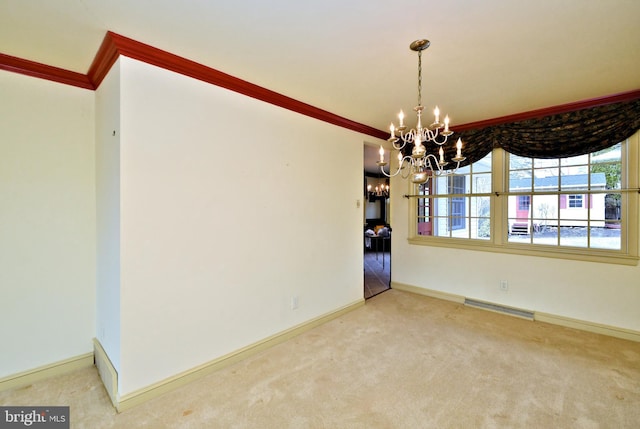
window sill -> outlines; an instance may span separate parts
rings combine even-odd
[[[553,246],[517,244],[497,245],[487,240],[479,240],[433,237],[414,237],[408,239],[409,244],[425,246],[454,248],[458,249],[530,256],[603,263],[633,266],[638,266],[639,256],[605,250],[593,249],[568,248],[570,247],[558,248]]]

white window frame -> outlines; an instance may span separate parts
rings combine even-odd
[[[492,186],[493,192],[491,198],[491,236],[489,240],[417,235],[417,198],[409,198],[409,236],[408,240],[410,244],[484,251],[597,262],[627,265],[638,265],[640,208],[640,131],[622,143],[622,175],[621,192],[622,197],[621,246],[620,250],[550,246],[535,244],[512,243],[508,241],[508,210],[507,181],[508,171],[507,154],[501,149],[494,149],[492,156]],[[408,183],[408,195],[416,195],[415,185]]]

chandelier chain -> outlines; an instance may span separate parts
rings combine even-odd
[[[422,77],[422,64],[421,59],[422,51],[418,51],[418,106],[422,105],[421,101],[421,97]]]

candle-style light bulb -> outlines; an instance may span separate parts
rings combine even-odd
[[[439,152],[440,159],[440,163],[443,164],[444,162],[444,152],[442,147],[440,147]]]
[[[393,123],[391,123],[390,126],[390,138],[395,138],[395,128]]]
[[[444,131],[447,132],[449,131],[449,120],[450,122],[448,115],[446,115],[444,120],[444,124],[445,126]]]
[[[399,126],[402,127],[404,126],[403,122],[404,116],[404,114],[402,110],[401,110],[398,115],[399,121]]]
[[[461,149],[462,145],[461,138],[458,138],[456,145],[457,150],[456,157],[459,158],[461,157]]]
[[[436,106],[434,110],[435,119],[435,123],[439,123],[439,119],[440,111],[438,107]]]
[[[380,158],[380,162],[384,162],[384,150],[382,146],[380,146],[379,152]]]

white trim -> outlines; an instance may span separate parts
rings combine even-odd
[[[640,332],[612,326],[595,323],[581,320],[573,319],[565,317],[541,312],[535,312],[535,320],[538,321],[552,324],[576,329],[604,335],[637,342],[640,342]]]
[[[534,311],[534,321],[542,322],[571,328],[593,333],[604,335],[636,342],[640,342],[640,331],[636,331],[618,327],[565,317],[542,312]],[[402,283],[392,282],[391,287],[395,289],[408,292],[430,297],[454,302],[464,304],[466,297],[461,296],[439,291],[432,290]]]
[[[0,379],[0,391],[4,391],[16,388],[23,387],[48,378],[64,374],[92,366],[94,363],[93,353],[88,353],[59,361],[26,371],[14,374]]]
[[[114,407],[117,407],[118,373],[98,339],[94,338],[93,340],[94,344],[94,361],[100,377],[109,397]]]
[[[420,287],[391,281],[391,285],[392,289],[395,289],[421,295],[439,299],[449,301],[455,302],[460,304],[464,304],[465,300],[464,296],[452,294]]]
[[[361,299],[346,306],[298,325],[211,361],[128,394],[121,397],[114,391],[115,397],[114,405],[117,411],[121,412],[131,408],[204,377],[214,372],[236,363],[271,347],[286,341],[292,338],[364,305],[365,299]]]

